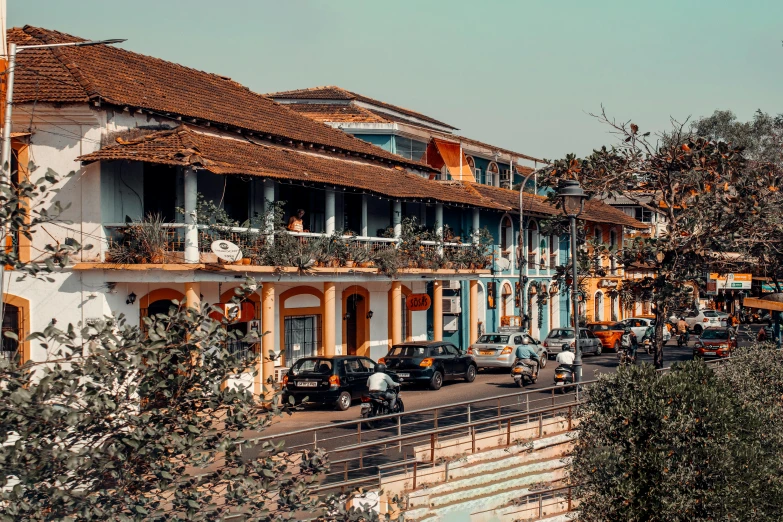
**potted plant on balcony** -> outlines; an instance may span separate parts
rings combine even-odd
[[[401,266],[403,260],[397,249],[391,248],[381,250],[374,255],[373,259],[374,263],[378,268],[379,272],[392,278],[396,276]]]

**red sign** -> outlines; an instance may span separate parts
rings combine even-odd
[[[411,311],[425,311],[429,309],[431,305],[431,299],[428,294],[410,294],[406,299],[406,308]]]

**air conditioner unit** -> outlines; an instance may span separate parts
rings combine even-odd
[[[446,280],[442,282],[442,288],[446,290],[460,290],[461,288],[461,282],[458,280]]]
[[[461,305],[459,297],[444,297],[442,302],[443,314],[461,314]]]

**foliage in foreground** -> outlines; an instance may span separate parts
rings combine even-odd
[[[616,374],[602,376],[590,392],[578,433],[570,474],[577,487],[580,521],[678,521],[734,520],[779,521],[783,516],[783,357],[783,353],[769,348],[753,348],[722,367],[711,367],[699,361],[683,363],[666,373],[659,374],[649,365],[622,369]]]
[[[204,312],[171,307],[169,313],[145,318],[146,334],[137,327],[110,320],[78,330],[70,327],[63,332],[50,325],[44,333],[32,334],[53,357],[46,363],[18,366],[0,360],[0,492],[0,520],[221,520],[231,513],[246,513],[246,520],[293,520],[330,513],[332,520],[370,520],[375,517],[354,510],[346,512],[338,498],[319,498],[310,492],[315,481],[328,467],[325,454],[319,451],[291,454],[281,446],[254,446],[247,441],[264,429],[281,410],[260,408],[249,390],[225,384],[242,368],[255,366],[252,353],[245,361],[233,356],[222,347],[231,334]]]

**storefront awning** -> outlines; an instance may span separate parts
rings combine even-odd
[[[437,169],[441,169],[445,164],[449,173],[454,180],[476,182],[474,174],[460,145],[455,143],[433,138],[427,148],[427,160],[429,165]]]

